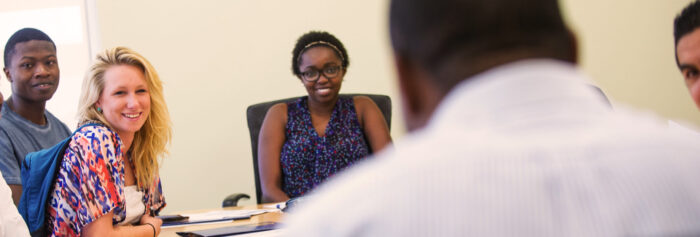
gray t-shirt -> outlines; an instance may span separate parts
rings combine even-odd
[[[67,137],[71,135],[71,133],[66,125],[55,117],[49,111],[45,111],[45,115],[47,123],[44,125],[38,125],[22,117],[10,109],[6,101],[2,105],[0,124],[0,170],[5,181],[9,184],[17,185],[21,184],[20,173],[21,164],[28,153],[51,147]]]

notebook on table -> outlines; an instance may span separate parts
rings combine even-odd
[[[183,232],[175,232],[179,235],[185,237],[209,237],[228,236],[233,235],[250,233],[263,231],[272,230],[277,228],[277,223],[273,222],[263,222],[263,223],[244,225],[232,226],[217,228],[208,229],[195,231]]]
[[[279,211],[276,209],[257,209],[255,210],[225,210],[213,211],[202,213],[180,216],[181,215],[170,216],[166,216],[170,218],[163,218],[163,227],[172,227],[186,225],[207,223],[247,219],[254,215],[262,214],[268,212],[275,211]],[[174,217],[183,217],[181,218],[172,218]]]

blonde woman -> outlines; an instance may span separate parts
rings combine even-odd
[[[78,112],[80,125],[91,124],[81,127],[72,137],[59,171],[48,209],[47,227],[50,234],[56,236],[157,236],[160,231],[161,220],[154,217],[165,205],[161,190],[158,160],[167,153],[166,146],[171,140],[171,124],[162,90],[162,84],[155,70],[143,56],[127,48],[116,47],[99,54],[84,80]]]

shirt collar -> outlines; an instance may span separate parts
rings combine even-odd
[[[596,88],[592,80],[585,76],[572,64],[560,61],[548,59],[527,59],[499,66],[464,80],[452,89],[436,109],[427,127],[433,127],[442,124],[469,123],[477,126],[489,123],[498,123],[541,116],[549,116],[553,114],[580,113],[586,112],[594,114],[610,110],[607,100]]]

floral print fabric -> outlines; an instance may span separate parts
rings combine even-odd
[[[325,132],[325,136],[319,136],[312,124],[310,113],[308,109],[307,97],[303,97],[298,100],[287,104],[288,112],[288,121],[286,127],[286,140],[282,148],[280,160],[282,168],[282,183],[283,191],[291,198],[303,195],[337,172],[365,157],[369,154],[369,147],[357,117],[353,98],[339,98],[333,110]]]
[[[111,211],[113,212],[113,224],[120,222],[126,217],[124,190],[125,185],[123,160],[125,156],[122,150],[122,143],[117,134],[105,126],[96,125],[94,126],[86,126],[74,134],[66,151],[58,173],[56,183],[50,197],[48,210],[47,227],[52,236],[80,236],[83,228],[88,224]],[[149,189],[144,190],[145,195],[143,200],[147,210],[158,211],[165,206],[159,177],[157,177]]]

